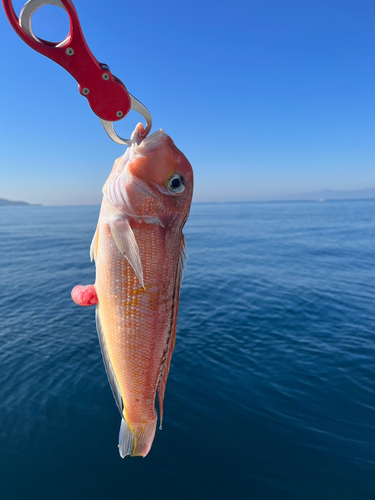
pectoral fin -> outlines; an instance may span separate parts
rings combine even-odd
[[[127,260],[133,269],[140,283],[144,288],[143,276],[143,272],[138,245],[136,241],[134,233],[127,218],[119,218],[110,222],[109,224],[113,238],[117,247]]]

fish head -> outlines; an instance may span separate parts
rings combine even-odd
[[[143,131],[143,125],[139,123],[133,133],[130,146],[123,157],[116,161],[113,169],[103,189],[104,196],[119,210],[130,217],[148,222],[159,222],[164,226],[168,226],[180,220],[183,226],[189,214],[193,191],[193,171],[189,162],[182,152],[176,147],[172,139],[160,129],[141,142],[140,138]]]

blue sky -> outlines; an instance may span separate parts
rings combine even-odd
[[[154,120],[153,131],[163,128],[190,160],[195,172],[195,201],[230,201],[276,199],[288,194],[321,189],[361,189],[375,186],[375,3],[371,0],[283,0],[213,1],[209,0],[141,2],[74,0],[87,42],[97,59],[108,64],[113,74],[120,78],[131,92],[149,108]],[[115,160],[125,149],[110,140],[84,98],[79,94],[75,80],[59,66],[34,51],[18,38],[1,11],[0,16],[0,41],[2,48],[2,70],[0,78],[0,197],[50,205],[95,204],[101,201],[101,189]],[[48,6],[38,10],[33,19],[33,29],[38,36],[54,41],[65,38],[69,22],[60,8]],[[120,135],[129,135],[138,119],[132,113],[115,128]],[[18,14],[25,2],[17,0],[13,3]]]

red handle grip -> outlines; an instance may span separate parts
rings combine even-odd
[[[5,12],[12,27],[24,42],[37,51],[54,61],[68,71],[78,82],[80,93],[86,97],[94,113],[101,119],[112,122],[118,121],[129,113],[131,106],[130,97],[124,84],[112,74],[107,66],[99,63],[90,50],[84,38],[77,13],[71,0],[60,0],[69,16],[70,24],[69,36],[63,42],[56,44],[31,36],[20,26],[18,18],[13,9],[12,0],[2,0]]]

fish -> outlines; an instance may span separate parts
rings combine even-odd
[[[72,291],[73,300],[82,305],[90,305],[96,302],[96,325],[105,367],[113,394],[121,416],[119,440],[119,451],[122,458],[128,455],[145,457],[149,452],[153,442],[157,426],[156,393],[158,397],[161,429],[163,414],[163,403],[175,340],[181,283],[187,258],[187,247],[182,230],[189,215],[193,192],[193,170],[188,160],[164,131],[160,129],[142,141],[143,125],[138,123],[131,137],[130,145],[123,156],[115,161],[113,168],[103,188],[103,198],[96,230],[90,248],[91,260],[95,259],[96,273],[95,285],[79,286]]]

